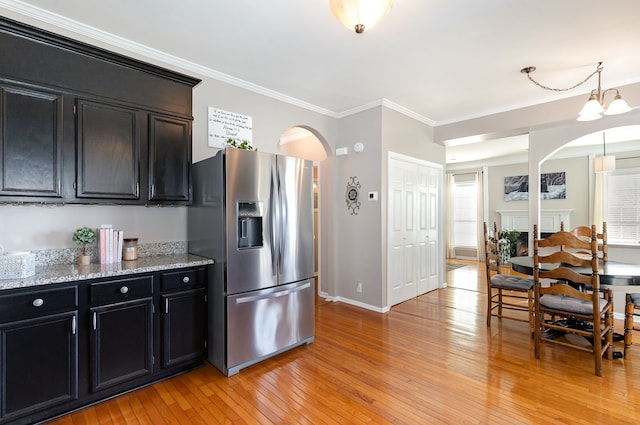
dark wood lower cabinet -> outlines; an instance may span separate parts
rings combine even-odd
[[[162,296],[163,314],[162,319],[162,366],[167,367],[203,358],[206,350],[205,303],[205,288],[199,288]],[[193,323],[195,326],[184,326],[185,323]]]
[[[153,311],[152,298],[146,298],[137,300],[97,307],[91,309],[92,326],[91,339],[91,355],[92,391],[98,391],[143,376],[153,373]]]
[[[0,325],[0,369],[1,383],[0,387],[1,397],[0,405],[2,409],[0,419],[7,420],[73,400],[78,399],[78,354],[77,311],[55,314]]]
[[[41,422],[79,408],[200,366],[206,357],[206,288],[207,272],[205,267],[191,267],[97,279],[85,282],[58,283],[41,287],[0,291],[0,425],[23,425]]]

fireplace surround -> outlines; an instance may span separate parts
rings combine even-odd
[[[518,256],[528,255],[528,246],[529,232],[531,228],[529,224],[529,210],[497,210],[496,212],[500,214],[501,219],[499,229],[516,230],[522,232],[516,244],[516,252]],[[541,210],[539,226],[541,237],[545,237],[554,232],[560,231],[561,223],[564,223],[564,229],[571,229],[570,218],[573,209],[549,209],[547,210]]]

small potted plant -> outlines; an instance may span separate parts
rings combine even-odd
[[[257,151],[257,148],[253,147],[249,141],[248,140],[244,140],[240,141],[230,138],[228,138],[225,143],[225,146],[237,149],[244,150],[253,151]]]
[[[90,264],[90,257],[87,253],[87,245],[92,243],[96,238],[96,232],[88,227],[83,227],[76,230],[73,235],[72,238],[75,243],[83,247],[82,254],[78,259],[78,265],[85,265]]]

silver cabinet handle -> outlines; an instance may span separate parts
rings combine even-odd
[[[38,299],[33,300],[32,305],[35,307],[40,307],[44,304],[44,300],[40,298],[36,298]]]
[[[186,277],[183,277],[182,282],[186,284],[190,282],[190,278],[188,276],[184,276]]]
[[[120,292],[123,294],[124,294],[128,293],[129,289],[127,286],[124,286],[120,288]]]

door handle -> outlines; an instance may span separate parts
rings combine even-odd
[[[286,290],[279,291],[270,293],[269,294],[248,296],[246,297],[236,299],[236,304],[240,304],[252,302],[263,299],[276,298],[292,294],[293,293],[309,288],[311,284],[310,282],[306,282],[306,283],[300,286]]]

